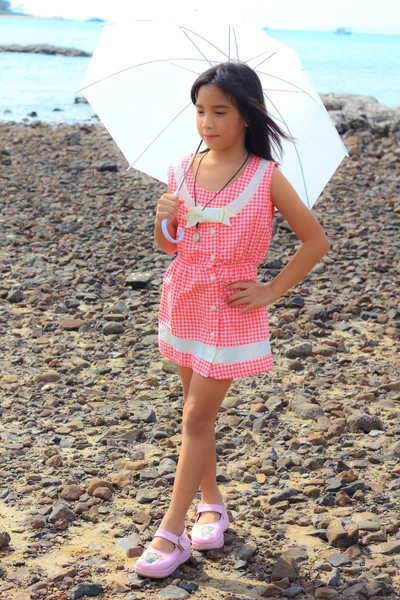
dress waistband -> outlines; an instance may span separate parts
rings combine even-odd
[[[175,259],[188,265],[198,268],[205,267],[203,268],[208,268],[211,266],[220,266],[237,268],[239,266],[249,266],[255,268],[259,267],[256,262],[250,261],[238,261],[226,262],[218,258],[211,261],[209,255],[200,257],[202,262],[197,261],[190,261],[183,258],[178,254]]]

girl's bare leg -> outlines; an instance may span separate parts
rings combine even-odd
[[[212,504],[223,504],[223,500],[222,495],[217,485],[216,476],[217,465],[216,460],[216,453],[215,436],[214,438],[214,442],[209,456],[207,461],[206,468],[201,481],[200,486],[202,494],[201,498],[201,502]],[[178,366],[182,382],[184,397],[184,403],[186,401],[188,394],[193,371],[191,368],[180,366]],[[197,522],[206,524],[216,521],[220,519],[220,514],[215,512],[203,512]]]
[[[186,515],[202,481],[211,452],[215,449],[215,436],[214,425],[218,411],[232,380],[220,380],[209,378],[193,373],[183,411],[182,426],[182,441],[170,506],[159,527],[180,536],[184,528]],[[163,538],[155,537],[151,543],[151,547],[166,552],[173,552],[174,544]]]

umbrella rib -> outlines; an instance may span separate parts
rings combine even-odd
[[[298,90],[302,93],[306,94],[308,96],[319,106],[321,106],[319,104],[312,95],[302,88],[291,82],[277,76],[267,73],[261,71],[257,71],[257,72],[267,76],[278,80],[288,84],[288,85],[292,86]],[[288,90],[288,92],[291,91],[295,91],[293,90]]]
[[[235,28],[232,28],[235,41],[236,51],[237,61],[239,61],[239,53],[237,39],[236,35]]]
[[[310,204],[309,199],[307,187],[306,183],[303,169],[297,146],[295,142],[293,142],[299,165],[303,182],[306,195],[307,205],[308,208],[310,208]],[[293,137],[289,127],[288,125],[281,114],[279,110],[265,92],[264,93],[269,101],[275,109],[281,118],[285,125],[290,136]]]
[[[231,51],[230,46],[231,48],[231,28],[232,27],[228,26],[228,59],[230,62],[231,58]]]
[[[199,61],[202,59],[195,59],[185,58],[175,57],[177,58],[163,59],[159,59],[142,63],[135,65],[130,66],[110,74],[87,85],[79,89],[78,91],[84,90],[92,86],[102,82],[113,77],[131,69],[133,69],[151,64],[158,63],[166,62],[170,63],[171,61],[180,60],[184,61],[185,60],[192,61],[194,60]],[[210,62],[206,59],[205,59],[208,63]],[[177,64],[173,66],[178,66]]]
[[[228,55],[214,44],[202,36],[195,32],[189,29],[180,26],[180,29],[186,34],[188,38],[191,42],[207,61],[211,65],[210,61],[208,60],[194,42],[186,33],[186,31],[188,31],[194,35],[195,35],[207,43],[220,52],[226,57],[228,58]]]
[[[128,170],[132,168],[134,165],[156,141],[169,127],[192,103],[190,101],[182,110],[177,113],[174,117],[156,136],[146,147],[136,159],[129,165]]]
[[[266,54],[271,52],[271,50],[270,50],[263,52],[245,61],[247,63],[256,59]],[[270,54],[265,60],[267,60],[276,54],[277,53],[276,51],[272,53],[274,54]],[[261,62],[260,64],[262,64]]]

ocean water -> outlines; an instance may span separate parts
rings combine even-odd
[[[400,36],[372,34],[335,35],[330,32],[268,30],[269,35],[293,48],[298,54],[310,79],[318,93],[347,93],[374,96],[380,103],[390,106],[400,106],[400,79],[399,74]],[[54,56],[15,53],[0,53],[0,121],[11,120],[20,121],[34,110],[41,120],[56,122],[73,122],[90,121],[94,112],[89,105],[74,104],[74,98],[81,95],[77,92],[91,58]],[[102,23],[59,20],[0,18],[0,45],[15,44],[23,45],[44,43],[58,46],[71,47],[93,52],[102,28]]]

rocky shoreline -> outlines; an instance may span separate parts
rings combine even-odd
[[[133,571],[134,559],[150,541],[168,505],[180,446],[183,393],[175,365],[160,356],[157,346],[157,313],[163,274],[173,258],[162,253],[153,239],[154,207],[165,186],[127,167],[124,159],[101,124],[52,126],[36,121],[0,124],[0,353],[2,364],[0,376],[0,597],[15,600],[74,600],[86,596],[120,600],[171,598],[246,600],[270,597],[279,599],[392,600],[400,596],[400,397],[398,245],[400,218],[399,109],[383,108],[370,98],[323,95],[351,156],[345,159],[313,209],[331,243],[330,251],[304,280],[269,308],[274,369],[267,374],[234,382],[221,408],[216,425],[219,483],[232,521],[222,550],[197,553],[167,580],[153,581],[138,577]],[[300,243],[280,214],[276,215],[271,250],[259,270],[259,280],[269,281],[286,265]],[[190,532],[192,510],[186,521]]]
[[[74,48],[67,48],[45,44],[24,45],[11,44],[13,45],[0,45],[0,53],[8,52],[41,54],[52,55],[59,55],[73,57],[91,57],[92,54],[85,51]]]

